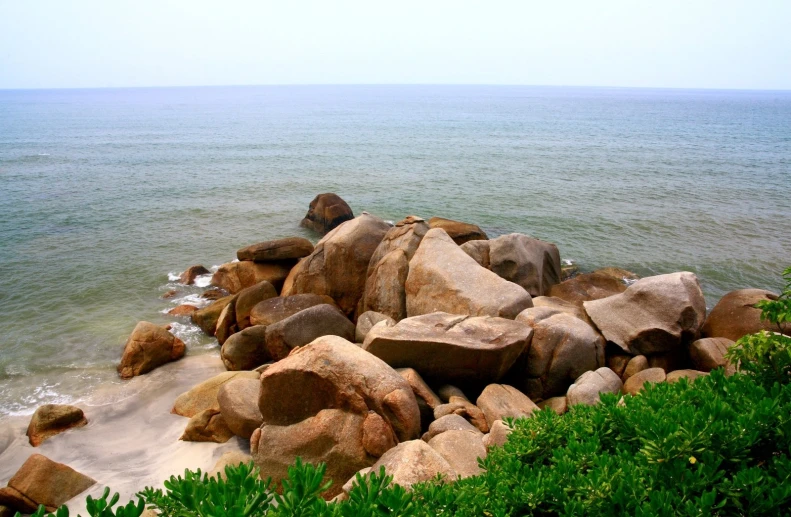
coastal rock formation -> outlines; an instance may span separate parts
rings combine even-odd
[[[235,378],[221,385],[217,397],[220,412],[227,426],[235,435],[247,439],[251,437],[254,431],[262,425],[263,421],[258,407],[259,383],[258,379],[246,378]]]
[[[231,439],[234,434],[230,429],[219,410],[215,408],[211,408],[202,411],[190,418],[183,434],[179,439],[183,441],[224,443]]]
[[[488,238],[485,232],[476,225],[439,217],[432,217],[429,221],[429,227],[432,229],[438,228],[444,230],[456,244],[460,246],[468,241],[479,240],[487,240]]]
[[[425,382],[418,372],[411,368],[400,368],[395,370],[407,381],[416,397],[421,417],[421,428],[426,429],[434,418],[433,414],[435,408],[443,403],[437,395]]]
[[[251,370],[271,360],[272,359],[266,347],[266,333],[267,327],[263,325],[256,325],[245,329],[230,336],[223,344],[221,350],[221,358],[226,368],[231,371],[246,370]]]
[[[567,313],[544,307],[536,307],[525,310],[514,320],[534,330],[533,337],[507,376],[508,381],[516,386],[532,399],[543,399],[565,393],[570,384],[586,371],[594,370],[605,365],[605,340],[592,327],[580,319]]]
[[[429,425],[428,430],[423,436],[422,439],[427,442],[436,436],[447,431],[454,430],[470,431],[477,434],[482,438],[485,435],[478,429],[461,416],[456,414],[448,414],[434,421]]]
[[[507,417],[518,418],[525,418],[530,416],[535,411],[539,409],[537,405],[521,392],[512,386],[501,384],[491,384],[486,387],[478,398],[476,404],[483,412],[490,429],[496,421],[502,420]]]
[[[475,316],[496,316],[512,319],[521,311],[532,306],[531,296],[522,287],[507,281],[481,266],[459,248],[443,229],[432,229],[427,232],[409,264],[409,273],[405,284],[407,313],[410,317],[439,311],[455,314]]]
[[[489,433],[483,436],[483,444],[488,451],[494,446],[501,446],[505,444],[512,430],[503,420],[495,421]]]
[[[266,329],[266,348],[269,355],[274,361],[278,361],[288,356],[292,349],[306,345],[318,337],[330,335],[339,336],[350,341],[354,340],[355,327],[336,306],[328,304],[322,304],[308,308],[269,326]]]
[[[180,276],[179,283],[186,285],[190,285],[194,284],[195,280],[198,276],[209,274],[212,273],[202,265],[193,265],[183,272]]]
[[[491,382],[500,379],[508,370],[530,341],[532,329],[513,321],[494,317],[472,317],[436,312],[431,314],[404,319],[392,327],[382,322],[371,329],[363,345],[363,349],[378,357],[394,368],[408,367],[413,368],[431,380],[444,382],[455,381],[474,381]]]
[[[556,297],[577,305],[582,305],[583,302],[605,298],[625,291],[629,283],[638,280],[637,275],[628,271],[614,268],[605,268],[590,273],[580,274],[551,287],[549,291],[549,296]]]
[[[607,340],[613,342],[629,353],[646,355],[674,350],[696,338],[703,323],[706,313],[705,300],[696,276],[688,271],[644,278],[629,286],[623,293],[606,298],[582,303],[585,310]]]
[[[693,342],[690,346],[690,356],[693,363],[698,370],[708,372],[720,367],[724,367],[727,374],[734,373],[735,369],[726,359],[725,356],[729,348],[733,346],[735,342],[726,338],[704,338]]]
[[[255,372],[235,372],[224,372],[198,384],[186,392],[178,396],[175,401],[173,406],[172,413],[191,418],[201,412],[208,409],[215,409],[219,411],[218,392],[222,385],[233,379],[238,378],[258,379],[259,375]]]
[[[395,224],[393,228],[389,229],[373,254],[369,263],[361,312],[374,311],[381,313],[397,321],[406,317],[406,301],[405,284],[409,270],[409,262],[414,255],[422,239],[429,230],[429,225],[422,219],[414,216],[410,216]]]
[[[236,325],[240,331],[251,326],[250,315],[253,308],[259,303],[266,300],[277,297],[277,292],[273,285],[267,281],[263,281],[250,287],[246,288],[239,292],[238,296],[234,303],[235,307]]]
[[[207,335],[214,336],[218,320],[224,308],[236,298],[233,296],[226,296],[216,300],[208,306],[192,313],[191,318],[192,322],[199,326]]]
[[[198,307],[188,304],[183,304],[178,306],[168,311],[169,316],[170,315],[182,317],[183,316],[190,316],[199,309]]]
[[[298,294],[267,299],[255,305],[251,311],[249,317],[251,325],[255,325],[268,326],[294,315],[301,311],[314,306],[322,304],[334,304],[333,299],[325,295],[308,294]]]
[[[32,454],[9,481],[7,486],[0,490],[0,503],[14,510],[29,514],[34,512],[40,505],[44,505],[48,511],[52,512],[67,501],[83,492],[96,483],[96,481],[63,464],[55,462],[40,454]]]
[[[308,462],[327,462],[327,474],[337,488],[330,490],[330,497],[336,495],[346,480],[359,470],[373,464],[386,447],[418,437],[420,432],[420,417],[417,403],[409,384],[384,362],[344,339],[336,336],[324,336],[296,350],[286,358],[270,366],[262,373],[258,404],[264,424],[251,437],[253,456],[263,476],[272,476],[276,482],[287,475],[287,469],[298,455]]]
[[[214,336],[216,337],[219,344],[223,345],[228,338],[239,330],[236,321],[236,312],[235,308],[238,295],[237,295],[226,305],[220,314],[216,324]]]
[[[270,262],[291,259],[298,259],[309,255],[314,250],[313,245],[309,240],[299,237],[291,237],[282,239],[266,241],[241,248],[237,252],[238,261]]]
[[[49,438],[70,429],[85,426],[88,422],[84,415],[83,411],[78,407],[67,405],[46,404],[37,408],[29,424],[26,434],[29,439],[29,443],[35,448]]]
[[[318,242],[312,254],[300,261],[293,269],[286,280],[282,292],[283,296],[307,293],[330,296],[347,317],[354,319],[358,304],[364,292],[368,265],[375,250],[390,227],[387,223],[376,217],[364,214],[338,226]]]
[[[548,296],[539,296],[537,297],[533,297],[533,307],[542,307],[552,309],[559,312],[564,312],[578,318],[592,326],[591,320],[581,306],[556,297]]]
[[[294,259],[284,261],[261,263],[246,261],[232,262],[221,265],[212,277],[210,285],[223,289],[231,294],[235,294],[246,288],[267,280],[276,289],[280,289],[295,263]]]
[[[732,341],[736,341],[745,335],[755,333],[762,330],[778,332],[777,326],[768,321],[760,320],[761,310],[755,307],[756,303],[766,300],[776,300],[778,295],[769,291],[758,289],[741,289],[728,293],[720,299],[707,317],[702,329],[702,337],[717,337],[726,338]],[[791,336],[791,324],[786,324],[783,333]]]
[[[618,393],[623,389],[623,384],[620,378],[613,371],[606,367],[601,367],[594,371],[588,371],[581,375],[568,389],[566,398],[568,406],[579,404],[595,405],[599,402],[601,393]]]
[[[185,355],[185,346],[183,342],[165,329],[152,323],[141,321],[136,326],[125,344],[120,364],[116,368],[122,379],[128,379],[135,376],[144,374],[168,362],[177,360]]]
[[[660,368],[649,368],[640,371],[629,377],[624,384],[623,388],[623,392],[629,394],[634,395],[643,390],[646,383],[653,383],[664,382],[666,379],[666,374],[664,370]]]
[[[464,430],[448,430],[430,439],[427,444],[443,457],[459,477],[464,478],[480,474],[482,470],[478,463],[478,459],[486,458],[487,451],[483,443],[483,435],[479,432]]]
[[[328,233],[344,222],[354,218],[353,212],[347,203],[337,195],[333,193],[324,193],[316,196],[309,205],[309,209],[306,215],[302,220],[300,225],[323,235]]]
[[[397,322],[393,318],[377,312],[371,311],[366,311],[359,316],[357,322],[355,332],[355,342],[359,343],[363,343],[368,333],[372,327],[381,321],[387,321],[389,325],[393,325]]]

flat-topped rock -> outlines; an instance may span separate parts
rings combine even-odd
[[[489,238],[484,231],[476,225],[439,217],[434,217],[430,218],[428,224],[431,229],[439,228],[445,231],[457,245],[461,245],[469,241],[476,240],[485,240]]]
[[[44,505],[49,512],[53,512],[60,506],[70,499],[78,495],[94,485],[96,481],[80,473],[68,466],[51,460],[40,454],[32,454],[9,481],[7,486],[0,489],[0,504],[20,512],[29,514],[35,512],[39,505]]]
[[[81,408],[69,405],[46,404],[37,408],[30,422],[26,433],[29,439],[29,443],[35,448],[49,438],[70,429],[85,426],[88,422]]]
[[[302,220],[300,225],[323,235],[329,232],[344,222],[354,218],[353,212],[347,203],[339,196],[333,193],[318,194],[310,203],[308,212]]]
[[[299,237],[291,237],[281,239],[266,241],[247,246],[242,248],[237,251],[237,260],[244,261],[265,262],[292,259],[298,259],[309,255],[314,249],[313,244],[307,239]]]
[[[502,318],[461,316],[438,312],[402,320],[392,327],[381,322],[370,330],[362,348],[396,368],[410,367],[434,381],[475,381],[494,382],[505,374],[530,341],[532,330],[524,325]]]
[[[125,344],[120,364],[118,365],[117,370],[122,379],[126,379],[147,373],[157,367],[180,358],[184,356],[186,348],[183,342],[164,328],[149,322],[141,321],[136,326]]]
[[[334,304],[334,301],[328,296],[308,293],[271,298],[258,303],[250,311],[249,318],[251,325],[255,325],[268,326],[294,315],[301,311],[314,306],[324,304]]]

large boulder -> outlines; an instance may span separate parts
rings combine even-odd
[[[582,303],[585,310],[607,340],[614,343],[629,353],[646,355],[656,353],[673,351],[694,340],[698,335],[706,314],[705,300],[696,276],[688,271],[643,278],[627,288],[623,293],[606,298]]]
[[[373,254],[369,263],[361,312],[374,311],[385,315],[397,321],[406,317],[406,299],[405,284],[409,270],[409,263],[423,238],[429,229],[428,224],[422,219],[414,216],[410,216],[399,222],[387,232]]]
[[[240,331],[251,326],[250,315],[253,308],[260,302],[277,297],[277,292],[273,285],[267,281],[263,281],[250,287],[246,288],[239,292],[234,304],[236,325]]]
[[[530,294],[521,287],[502,278],[481,266],[473,259],[461,250],[442,229],[432,229],[427,232],[409,264],[409,273],[405,284],[407,315],[411,317],[439,311],[454,314],[477,316],[496,316],[512,319],[523,310],[533,306]]]
[[[125,344],[120,364],[116,368],[122,379],[128,379],[135,376],[144,374],[159,366],[181,358],[185,353],[185,344],[163,327],[142,320],[136,326]]]
[[[319,337],[329,335],[339,336],[350,341],[354,341],[355,326],[335,305],[322,304],[308,308],[269,326],[266,329],[266,348],[270,357],[276,361],[283,359],[295,348],[306,345]]]
[[[304,258],[293,268],[284,285],[282,295],[286,296],[305,293],[330,296],[347,316],[353,319],[364,291],[368,266],[373,254],[390,227],[382,220],[367,213],[338,226],[319,241],[312,254]]]
[[[755,304],[761,301],[777,300],[778,295],[769,291],[758,289],[742,289],[726,293],[715,306],[707,317],[702,329],[702,336],[726,338],[732,341],[736,341],[745,335],[765,330],[776,332],[780,329],[769,321],[761,320],[761,309],[756,308]],[[791,336],[791,324],[786,324],[782,332]]]
[[[484,471],[479,466],[478,460],[486,458],[487,451],[483,443],[483,435],[479,432],[464,430],[449,430],[433,437],[427,443],[445,459],[459,477],[464,478],[480,474]]]
[[[391,327],[384,322],[374,326],[368,334],[362,348],[395,368],[410,367],[433,381],[469,381],[492,382],[501,378],[508,370],[530,341],[532,333],[530,328],[510,320],[493,317],[473,317],[437,312],[405,319]]]
[[[690,346],[690,357],[697,370],[708,372],[720,367],[725,368],[726,373],[732,373],[736,369],[726,360],[725,355],[729,349],[736,343],[728,338],[704,338],[695,341]]]
[[[456,244],[460,246],[468,241],[479,240],[485,240],[489,238],[484,231],[476,225],[439,217],[432,217],[429,221],[429,227],[432,229],[438,228],[444,230]]]
[[[262,325],[256,325],[245,329],[230,336],[223,344],[221,350],[221,358],[227,370],[233,371],[244,370],[252,370],[264,364],[272,359],[266,347],[266,333],[267,327]]]
[[[248,261],[231,262],[221,265],[211,278],[211,285],[225,290],[232,294],[235,294],[246,288],[267,280],[276,289],[280,289],[295,263],[294,259],[275,262],[259,263]]]
[[[401,443],[388,451],[375,463],[371,467],[371,471],[379,473],[380,467],[384,466],[386,474],[393,477],[392,482],[401,486],[408,490],[415,484],[429,481],[440,475],[447,481],[456,481],[457,474],[444,457],[422,440],[413,440]]]
[[[353,212],[347,203],[337,195],[333,193],[324,193],[316,196],[309,205],[309,209],[306,215],[299,224],[323,235],[329,232],[344,222],[354,218]]]
[[[46,404],[37,408],[30,422],[26,433],[30,444],[35,448],[49,438],[70,429],[85,426],[88,422],[84,415],[83,411],[78,407],[67,405]]]
[[[308,294],[301,294],[271,298],[258,303],[250,310],[249,320],[252,325],[268,326],[294,315],[301,311],[314,306],[322,304],[334,304],[333,299],[325,295]]]
[[[225,307],[218,318],[214,335],[218,342],[218,344],[222,346],[228,338],[239,330],[236,319],[236,302],[238,299],[238,294]]]
[[[8,486],[0,489],[0,504],[23,513],[33,513],[40,505],[44,505],[49,512],[54,512],[55,509],[95,484],[94,480],[63,464],[55,462],[40,454],[32,454],[8,482]]]
[[[533,329],[533,336],[531,341],[517,360],[507,377],[508,381],[533,399],[543,399],[558,395],[564,394],[571,383],[586,371],[594,370],[605,365],[605,339],[589,325],[580,319],[567,313],[544,307],[534,307],[521,312],[515,321]]]
[[[239,261],[267,262],[301,258],[309,255],[314,249],[313,245],[309,240],[299,237],[290,237],[281,239],[262,242],[244,247],[237,251],[237,257]]]
[[[251,438],[254,459],[264,477],[271,476],[276,482],[286,477],[288,468],[298,455],[310,463],[327,462],[327,475],[334,483],[330,496],[336,495],[345,481],[362,468],[370,466],[390,447],[401,441],[417,438],[420,432],[420,418],[418,406],[409,384],[384,362],[344,339],[336,336],[324,336],[296,350],[284,359],[270,366],[262,373],[258,403],[263,423]]]
[[[626,290],[629,284],[639,279],[635,274],[628,271],[614,268],[605,268],[590,273],[580,274],[551,287],[549,291],[549,296],[556,297],[579,306],[586,301],[601,299],[618,294]]]
[[[211,336],[215,335],[216,328],[219,318],[223,311],[231,302],[235,300],[235,296],[232,295],[219,298],[208,306],[192,313],[191,318],[192,322],[199,326],[205,333]]]
[[[569,407],[578,404],[594,405],[600,402],[600,393],[618,393],[623,389],[623,384],[620,378],[613,371],[606,367],[602,367],[594,371],[588,371],[581,375],[569,388],[567,392],[567,403]]]
[[[186,392],[178,396],[175,401],[173,406],[172,413],[191,418],[201,412],[208,409],[215,409],[219,412],[218,393],[222,385],[236,378],[258,379],[259,375],[257,372],[224,372],[198,384]]]
[[[211,273],[208,269],[201,265],[193,265],[183,272],[180,276],[179,283],[186,285],[190,285],[194,284],[195,280],[198,276],[209,274]]]
[[[260,384],[258,379],[246,378],[235,378],[223,384],[218,391],[217,398],[221,415],[228,427],[235,435],[249,440],[255,430],[261,426],[263,422],[258,405],[258,399]]]

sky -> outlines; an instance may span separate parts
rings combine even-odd
[[[356,1],[248,0],[0,0],[0,88],[54,88],[285,84],[481,84],[762,89],[791,89],[791,0],[584,0],[447,1],[443,0]]]

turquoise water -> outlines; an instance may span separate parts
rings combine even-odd
[[[562,258],[574,260],[584,270],[616,265],[646,275],[689,269],[699,276],[710,307],[728,290],[746,287],[780,289],[780,270],[791,261],[791,92],[712,91],[520,87],[320,86],[77,90],[0,91],[0,414],[31,412],[40,403],[78,400],[100,384],[116,382],[114,368],[125,339],[138,320],[172,321],[161,312],[184,298],[164,301],[160,296],[171,287],[167,277],[197,263],[210,266],[233,260],[237,248],[256,241],[292,235],[313,237],[297,226],[315,193],[334,191],[347,200],[357,214],[364,210],[392,221],[409,214],[450,217],[480,224],[491,236],[517,231],[558,243]],[[176,329],[194,353],[216,352],[215,344],[181,321]]]

